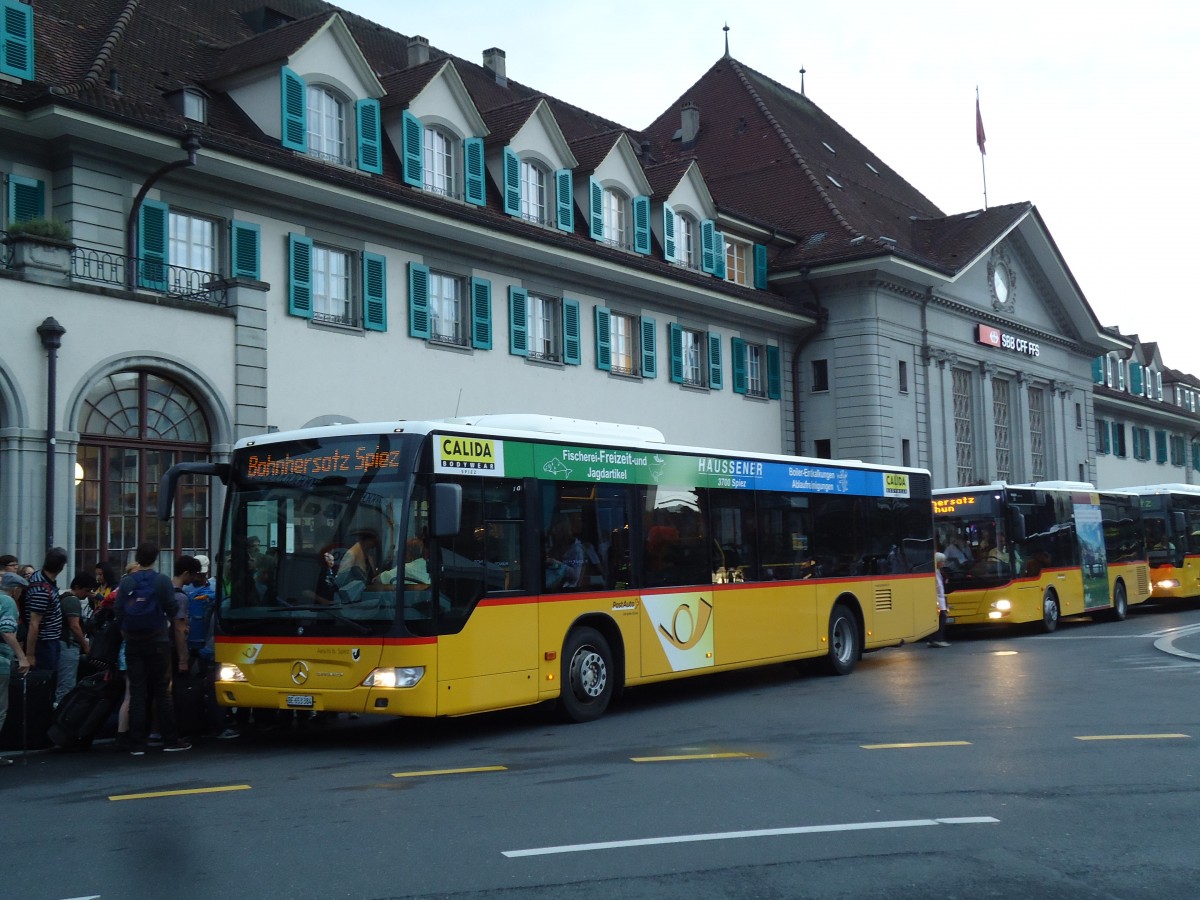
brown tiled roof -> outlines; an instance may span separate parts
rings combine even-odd
[[[486,141],[488,145],[502,146],[507,145],[528,120],[543,98],[538,96],[516,101],[505,106],[494,108],[482,115],[489,131]]]
[[[325,24],[333,14],[326,12],[272,29],[225,48],[218,54],[212,70],[203,77],[208,81],[214,81],[272,63],[281,63],[305,45]]]
[[[650,165],[645,168],[645,173],[652,187],[652,195],[655,200],[665,200],[681,181],[695,160],[688,158],[680,158],[666,162]]]
[[[411,102],[430,82],[434,77],[446,64],[446,58],[439,58],[411,68],[391,73],[379,79],[386,93],[380,104],[384,109],[397,108],[406,108]]]

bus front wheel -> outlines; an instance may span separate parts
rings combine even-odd
[[[831,611],[828,636],[828,649],[825,660],[825,665],[830,674],[839,675],[848,675],[853,671],[861,651],[860,639],[857,621],[848,607],[841,603],[836,603]]]
[[[561,695],[561,711],[568,721],[579,723],[595,720],[605,712],[614,692],[613,658],[607,640],[596,629],[581,627],[572,631],[564,648]]]
[[[1055,631],[1058,625],[1060,616],[1060,609],[1057,597],[1053,590],[1047,589],[1043,598],[1043,610],[1042,629],[1044,633],[1051,633]]]

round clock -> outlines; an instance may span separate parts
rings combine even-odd
[[[998,264],[993,267],[993,289],[995,294],[996,300],[999,304],[1006,304],[1010,289],[1010,277],[1007,267],[1002,264]]]

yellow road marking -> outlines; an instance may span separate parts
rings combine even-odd
[[[399,778],[418,777],[457,774],[502,771],[506,771],[508,767],[498,765],[480,767],[434,770],[394,773],[392,777]]]
[[[751,758],[751,754],[740,752],[726,752],[724,753],[712,753],[677,755],[650,757],[640,757],[630,758],[634,762],[656,762],[669,761],[719,759]]]
[[[1158,734],[1129,734],[1076,736],[1075,740],[1085,741],[1126,740],[1180,739],[1189,738],[1190,735],[1179,733],[1162,733]]]
[[[226,786],[141,793],[109,796],[109,801],[119,801],[189,795],[248,790],[252,787],[246,784]]]
[[[890,743],[884,744],[860,745],[862,749],[874,750],[883,749],[901,749],[935,747],[962,746],[970,746],[972,742],[962,741],[941,741],[939,742]]]

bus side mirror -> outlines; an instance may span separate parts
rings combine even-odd
[[[1009,527],[1010,541],[1015,543],[1024,542],[1027,537],[1024,514],[1017,510],[1011,509],[1011,520]]]
[[[462,506],[462,485],[436,482],[433,486],[433,514],[432,529],[434,537],[446,537],[457,535],[460,529]]]
[[[192,462],[174,464],[165,472],[160,481],[158,500],[158,517],[164,521],[170,520],[178,481],[183,475],[197,475],[216,476],[224,484],[229,485],[232,469],[230,463]]]
[[[1181,535],[1186,534],[1187,529],[1186,517],[1184,511],[1172,511],[1172,518],[1173,532],[1177,535]]]

